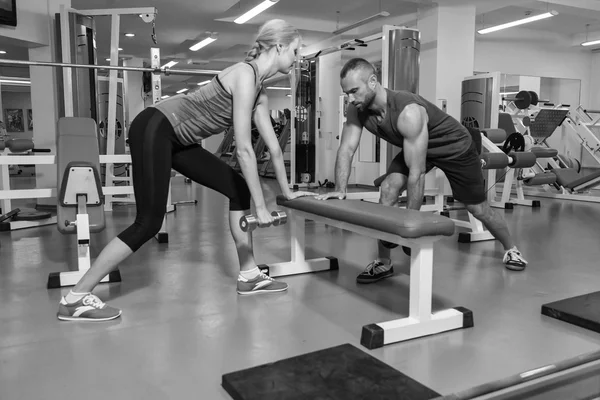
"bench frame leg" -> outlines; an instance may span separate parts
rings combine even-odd
[[[338,270],[338,260],[334,257],[326,257],[306,260],[305,255],[305,218],[292,210],[287,210],[288,220],[287,224],[290,230],[290,237],[291,261],[272,264],[264,264],[258,265],[262,272],[272,277],[284,276],[331,270]]]
[[[433,243],[427,243],[411,249],[411,255],[409,299],[409,316],[405,318],[363,326],[361,338],[361,344],[369,349],[381,348],[385,345],[436,334],[447,331],[473,327],[473,317],[471,311],[462,307],[448,309],[432,313],[433,281]]]
[[[48,289],[70,286],[75,286],[91,266],[90,241],[89,214],[85,213],[78,213],[76,217],[77,237],[78,267],[78,271],[71,271],[50,273],[47,284]],[[101,283],[114,282],[120,282],[121,278],[119,270],[115,270],[101,280]]]
[[[259,265],[262,271],[273,277],[293,275],[312,272],[339,269],[337,258],[327,257],[305,260],[305,220],[309,219],[377,239],[385,240],[411,249],[409,317],[405,318],[362,326],[361,344],[370,350],[389,344],[458,329],[473,327],[473,316],[471,311],[462,307],[458,307],[432,313],[433,279],[433,246],[436,238],[407,239],[368,228],[337,221],[296,210],[287,209],[290,238],[291,261],[287,262]]]

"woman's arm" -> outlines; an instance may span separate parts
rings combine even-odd
[[[254,120],[255,124],[258,129],[261,136],[269,150],[277,181],[281,189],[283,195],[287,198],[289,198],[291,193],[288,182],[286,169],[284,164],[283,155],[278,139],[274,131],[271,121],[268,103],[268,99],[266,93],[262,91],[259,98],[257,106],[254,113]]]
[[[257,165],[251,138],[251,125],[252,111],[255,99],[255,75],[253,69],[249,66],[240,66],[235,72],[235,78],[231,83],[231,88],[233,99],[233,124],[236,143],[236,154],[240,164],[243,175],[247,183],[257,211],[266,211],[266,206],[258,175]]]

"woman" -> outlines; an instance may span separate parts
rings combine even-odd
[[[254,260],[251,235],[242,231],[239,226],[239,219],[249,213],[251,198],[254,202],[258,224],[270,224],[273,219],[266,207],[258,176],[257,165],[251,142],[251,125],[252,117],[270,151],[277,180],[284,196],[289,199],[314,194],[307,192],[290,192],[281,150],[271,123],[266,93],[262,90],[262,82],[278,72],[286,74],[292,69],[301,40],[299,32],[283,20],[270,20],[261,27],[254,44],[245,61],[225,69],[209,83],[191,94],[175,96],[145,109],[132,122],[129,139],[132,161],[133,182],[137,211],[135,222],[122,232],[105,247],[88,271],[70,292],[60,300],[58,315],[59,320],[82,320],[105,321],[119,317],[122,311],[109,306],[91,293],[95,286],[122,261],[137,250],[160,230],[166,210],[171,168],[198,183],[221,193],[229,198],[229,223],[240,262],[237,290],[240,294],[279,292],[287,289],[287,284],[273,279],[261,273]],[[197,144],[203,139],[223,132],[232,126],[235,132],[236,152],[244,178],[214,155]]]

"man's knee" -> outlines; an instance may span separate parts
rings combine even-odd
[[[486,201],[476,204],[466,204],[465,206],[468,211],[476,218],[481,220],[484,219],[489,219],[493,215],[493,211],[486,199]]]
[[[381,184],[381,197],[387,199],[396,199],[400,194],[403,190],[406,183],[406,178],[404,175],[397,173],[392,173],[387,176]]]

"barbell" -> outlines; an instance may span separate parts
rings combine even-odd
[[[5,59],[0,59],[0,65],[13,65],[36,66],[41,66],[65,68],[80,68],[87,69],[110,70],[131,71],[146,72],[150,72],[154,74],[175,75],[215,75],[221,72],[217,70],[181,70],[166,68],[131,67],[121,66],[115,66],[111,65],[105,66],[90,64],[61,63],[55,62],[32,61]]]
[[[503,97],[503,100],[512,101],[518,109],[526,109],[530,106],[533,105],[533,106],[537,105],[540,101],[545,102],[549,102],[549,100],[540,100],[538,94],[533,91],[529,91],[523,90],[519,91],[515,97]]]

